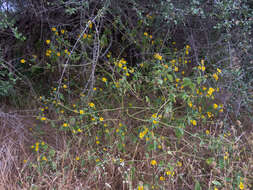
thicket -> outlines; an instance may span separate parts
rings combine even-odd
[[[109,189],[250,189],[252,185],[252,95],[253,54],[252,49],[253,4],[246,0],[225,0],[221,1],[191,0],[133,0],[79,1],[75,0],[35,1],[0,1],[0,90],[1,102],[6,105],[0,116],[3,126],[12,126],[3,128],[2,139],[7,138],[7,133],[13,129],[11,116],[6,113],[10,105],[18,110],[26,108],[31,111],[28,115],[33,122],[26,132],[24,126],[17,128],[24,131],[21,138],[27,137],[24,143],[20,140],[14,152],[13,145],[8,146],[10,141],[4,141],[0,161],[4,163],[6,155],[13,159],[7,159],[4,170],[1,170],[1,182],[6,188],[10,179],[15,178],[11,187],[39,189],[43,188],[56,189],[92,188]],[[19,175],[13,175],[12,170],[16,170]],[[16,116],[14,123],[19,123]],[[7,155],[8,147],[12,149]]]

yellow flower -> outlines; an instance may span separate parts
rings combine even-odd
[[[169,177],[172,173],[169,169],[166,173]]]
[[[95,106],[95,104],[91,102],[90,101],[89,106],[92,108],[96,107]]]
[[[61,30],[61,33],[64,34],[65,32],[65,30]]]
[[[50,40],[46,40],[46,44],[50,44]]]
[[[99,142],[97,139],[96,144],[100,144],[100,140]]]
[[[196,126],[197,124],[196,120],[191,120],[189,121],[193,124],[192,125]]]
[[[191,47],[188,45],[186,45],[186,49],[189,49]]]
[[[159,122],[157,120],[153,120],[153,124],[157,124]]]
[[[87,34],[85,32],[83,35],[83,39],[86,39],[87,38]]]
[[[188,103],[189,107],[192,107],[193,106],[192,102],[190,102]]]
[[[100,121],[104,121],[104,118],[102,117],[99,118]]]
[[[107,78],[103,77],[102,80],[103,82],[107,82]]]
[[[213,104],[213,108],[216,109],[218,108],[218,105],[217,104]]]
[[[63,87],[65,90],[67,87],[67,85],[64,84]]]
[[[151,35],[148,37],[151,39],[154,37]]]
[[[209,88],[207,94],[208,92],[208,94],[210,97],[215,90],[213,88]]]
[[[60,52],[59,53],[58,51],[56,55],[59,57],[61,55]]]
[[[144,187],[142,186],[138,186],[138,190],[144,190]]]
[[[244,186],[242,182],[240,182],[239,187],[240,190],[243,190],[244,188]]]
[[[79,110],[79,112],[81,115],[84,114],[84,110]]]
[[[143,132],[140,132],[139,137],[141,139],[143,139],[145,135]]]
[[[215,186],[214,190],[218,190],[217,186],[216,188]]]
[[[225,151],[224,160],[227,160],[229,156],[229,154],[230,153],[226,152]]]
[[[198,66],[198,69],[202,71],[205,71],[206,67],[205,69],[205,66],[201,65],[203,66]]]
[[[45,121],[46,119],[46,117],[41,117],[41,121]]]
[[[27,163],[27,160],[23,160],[24,163]]]
[[[160,181],[165,181],[165,177],[161,176],[160,175],[160,179],[159,177]]]
[[[68,127],[68,123],[64,123],[63,126],[64,127]]]
[[[155,55],[154,53],[154,58],[161,61],[162,60],[162,56],[158,53],[156,53]]]
[[[150,164],[153,166],[157,165],[157,164],[156,160],[151,160]]]
[[[84,131],[81,129],[76,130],[81,133],[82,132]]]
[[[56,30],[56,28],[54,27],[51,29],[54,33]]]
[[[119,63],[118,66],[120,68],[122,68],[123,64],[122,66],[122,63]]]
[[[217,68],[217,72],[220,73],[221,73],[221,69]]]
[[[80,157],[78,156],[74,159],[77,161],[81,160],[80,159]]]
[[[215,72],[213,75],[213,78],[217,81],[218,80],[218,76]]]
[[[181,167],[182,166],[182,162],[178,161],[177,164],[178,167]]]
[[[148,36],[148,33],[146,32],[144,32],[144,36]]]
[[[206,135],[209,135],[210,133],[210,131],[208,130],[206,130]]]
[[[44,156],[43,155],[42,160],[47,161],[48,159]]]
[[[177,72],[179,71],[177,70],[179,70],[177,66],[175,66],[174,71]]]
[[[91,29],[92,27],[92,22],[90,21],[88,21],[89,28]]]
[[[25,63],[27,61],[25,59],[21,59],[20,61],[21,63]]]

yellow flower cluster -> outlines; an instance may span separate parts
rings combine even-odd
[[[146,129],[142,132],[140,132],[139,137],[141,139],[143,139],[146,134],[147,134],[148,130],[148,128],[144,128]]]
[[[162,57],[159,53],[155,53],[154,56],[154,58],[160,61],[162,60]]]
[[[199,66],[198,67],[199,70],[204,71],[205,71],[206,67],[205,69],[204,62],[204,60],[201,60],[201,65]]]
[[[51,56],[52,50],[48,49],[47,51],[46,49],[46,56],[49,57]]]
[[[186,45],[186,53],[185,51],[186,55],[189,55],[190,46],[188,45]]]

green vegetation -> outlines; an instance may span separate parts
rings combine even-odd
[[[92,1],[58,0],[56,1],[23,1],[0,1],[1,8],[0,35],[1,52],[0,63],[0,92],[2,107],[0,111],[1,140],[0,173],[0,187],[7,189],[128,189],[132,190],[159,189],[215,189],[251,189],[253,180],[252,155],[253,136],[252,127],[252,44],[253,8],[250,1],[204,1],[200,0],[186,1],[159,1],[120,0]]]

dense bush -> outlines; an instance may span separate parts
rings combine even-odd
[[[213,189],[245,189],[251,187],[250,181],[252,177],[251,141],[244,147],[245,133],[251,130],[248,116],[252,111],[252,39],[253,9],[250,1],[228,0],[221,1],[183,0],[176,1],[170,0],[135,0],[77,1],[73,0],[39,1],[19,1],[1,1],[0,42],[1,53],[0,78],[0,96],[9,96],[10,90],[23,100],[36,103],[25,106],[36,108],[34,126],[29,127],[31,134],[27,143],[30,147],[23,156],[22,170],[17,169],[20,173],[13,185],[20,188],[29,188],[35,184],[36,188],[55,188],[66,189],[87,187],[91,188],[134,189]]]

